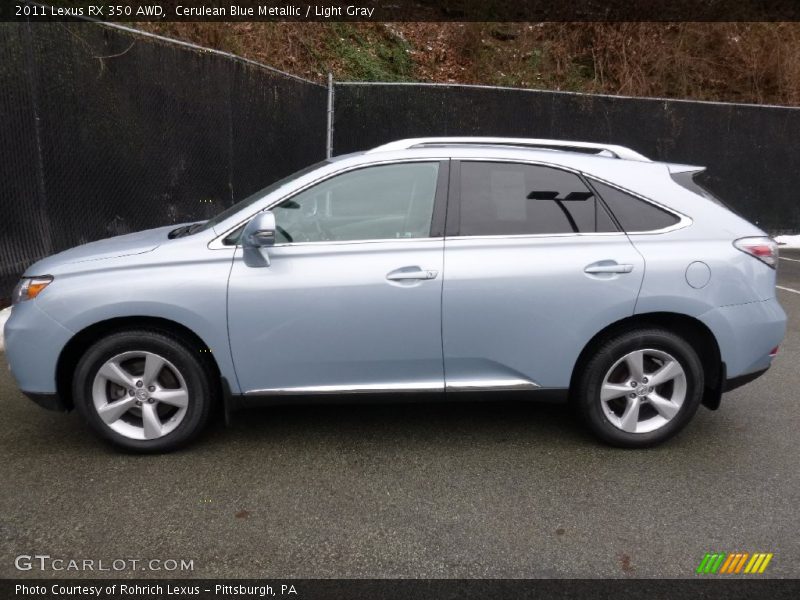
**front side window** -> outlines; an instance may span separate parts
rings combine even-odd
[[[618,231],[602,205],[577,174],[549,167],[523,164],[466,161],[461,163],[459,231],[460,235],[507,235],[585,233]]]
[[[430,232],[439,166],[438,162],[415,162],[367,167],[335,176],[286,200],[272,209],[278,227],[276,243],[289,243],[421,238],[428,237]]]
[[[304,168],[281,179],[258,191],[224,210],[201,226],[191,232],[208,230],[214,227],[228,218],[246,208],[282,187],[317,169],[330,163],[326,160]],[[237,237],[229,236],[226,240],[227,243],[235,243],[241,230],[236,230]]]

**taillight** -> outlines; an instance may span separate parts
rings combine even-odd
[[[746,253],[763,262],[772,268],[776,267],[778,259],[778,246],[776,242],[770,238],[766,237],[746,237],[734,241],[733,244],[739,250]]]

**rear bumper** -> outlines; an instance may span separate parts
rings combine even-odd
[[[767,372],[769,368],[759,370],[755,372],[738,376],[733,378],[726,379],[724,383],[723,392],[729,392],[745,385],[760,377]]]
[[[726,365],[727,373],[725,381],[737,381],[741,378],[750,377],[749,382],[770,367],[772,360],[771,351],[783,341],[786,328],[786,315],[775,297],[765,301],[719,307],[707,312],[698,318],[707,325],[716,338],[720,351],[722,362]]]

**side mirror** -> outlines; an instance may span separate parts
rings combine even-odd
[[[246,248],[263,248],[275,245],[276,235],[276,223],[274,214],[270,211],[264,211],[257,214],[246,226],[243,232],[242,239],[242,245]]]
[[[260,250],[274,245],[276,240],[276,223],[274,214],[270,211],[264,211],[259,213],[246,225],[242,234],[241,241],[243,248],[243,256],[245,264],[250,267],[270,267],[270,260],[268,254]]]

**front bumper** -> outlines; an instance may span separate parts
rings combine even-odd
[[[6,357],[13,376],[20,388],[28,394],[53,395],[57,393],[56,380],[56,369],[59,357],[64,347],[74,334],[53,319],[36,305],[36,300],[29,300],[15,305],[4,328]]]

